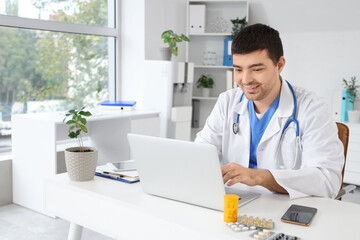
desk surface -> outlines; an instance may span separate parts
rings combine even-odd
[[[221,212],[145,194],[142,191],[140,183],[129,184],[97,177],[92,181],[84,182],[71,182],[66,173],[54,176],[46,181],[46,208],[57,216],[116,239],[232,239],[253,239],[249,236],[253,231],[236,233],[231,231],[223,222],[223,213]],[[358,226],[357,217],[360,213],[360,205],[330,199],[314,197],[291,200],[285,195],[267,194],[239,208],[239,214],[244,214],[272,219],[275,223],[275,231],[297,236],[303,239],[352,239]],[[280,218],[291,204],[298,204],[317,208],[318,211],[309,227],[305,227],[281,222]]]
[[[151,117],[153,116],[156,117],[161,113],[157,111],[147,110],[111,110],[95,109],[91,109],[92,116],[86,118],[88,122],[95,121],[110,119],[128,118],[130,117],[133,119]],[[17,114],[13,116],[16,118],[22,118],[41,121],[54,123],[55,124],[66,124],[63,121],[66,111],[60,111],[58,112],[45,112],[35,113]]]

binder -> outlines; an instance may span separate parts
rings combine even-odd
[[[100,106],[100,109],[103,110],[135,110],[136,101],[113,101],[107,100],[103,102],[102,102]]]
[[[204,33],[205,31],[205,5],[190,5],[189,8],[189,21],[190,27],[189,25],[190,33]]]
[[[136,102],[137,101],[116,101],[106,100],[101,103],[102,106],[118,106],[127,107],[131,107],[135,106]]]
[[[231,66],[233,65],[233,61],[231,53],[231,46],[233,39],[231,38],[226,38],[224,41],[224,50],[223,65],[226,66]]]
[[[133,179],[117,177],[116,178],[111,176],[102,174],[103,173],[96,172],[95,175],[101,177],[110,179],[123,182],[128,183],[135,183],[141,181],[138,179]]]

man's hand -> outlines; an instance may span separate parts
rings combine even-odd
[[[227,185],[230,186],[234,185],[236,183],[242,183],[250,186],[254,186],[260,184],[258,183],[259,179],[256,179],[257,175],[256,170],[247,168],[235,163],[231,163],[221,167],[224,183],[225,183],[229,180],[230,180]]]
[[[283,193],[287,193],[287,191],[276,182],[273,176],[270,171],[263,169],[252,169],[244,167],[236,163],[230,163],[221,167],[221,171],[222,169],[222,174],[224,183],[228,182],[227,186],[231,186],[237,183],[242,183],[251,186],[259,185],[264,187],[272,191]]]

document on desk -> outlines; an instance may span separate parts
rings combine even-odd
[[[139,180],[139,176],[137,171],[136,170],[130,171],[113,171],[106,165],[101,165],[96,168],[96,175],[99,176],[112,179],[115,180],[131,183],[140,181]]]

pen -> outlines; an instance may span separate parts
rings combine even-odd
[[[110,177],[117,179],[119,179],[123,177],[123,176],[112,174],[108,172],[105,172],[101,173],[102,175]]]

